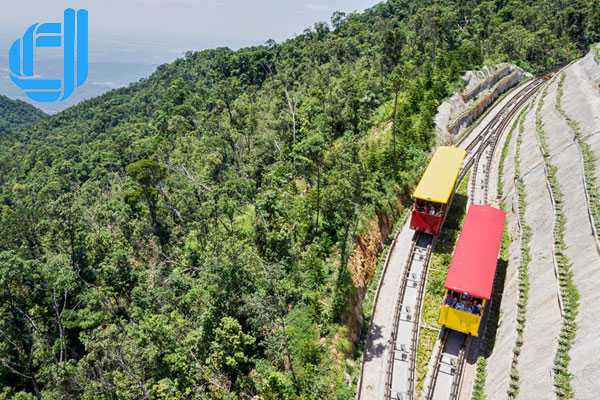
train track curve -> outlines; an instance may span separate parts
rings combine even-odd
[[[384,398],[391,400],[410,400],[416,398],[416,360],[422,303],[426,283],[428,266],[435,240],[430,234],[414,233],[409,254],[395,299],[392,332],[388,342],[385,376],[385,385]],[[467,154],[460,173],[458,183],[465,178],[475,163],[481,164],[480,152],[493,146],[492,151],[500,136],[493,134],[503,130],[517,111],[535,92],[541,83],[542,79],[534,79],[519,90],[500,110],[474,139],[465,146]],[[450,332],[441,346],[439,358],[441,363],[450,363],[452,373],[455,378],[450,386],[454,397],[442,397],[446,398],[458,398],[465,357],[469,349],[461,344],[459,347],[460,351],[454,356],[442,352],[450,338],[454,338],[456,332]],[[357,399],[362,399],[363,379],[361,372],[358,388]],[[435,381],[432,396],[437,396],[443,385]],[[440,367],[437,372],[438,376],[444,375],[445,368]],[[458,144],[462,146],[469,137],[464,137]],[[484,169],[489,173],[489,167]]]
[[[489,180],[493,157],[498,143],[503,133],[505,132],[508,125],[515,115],[539,88],[544,81],[540,78],[533,80],[525,87],[507,104],[508,108],[504,108],[497,114],[497,118],[493,119],[484,131],[485,138],[480,145],[476,154],[473,158],[473,172],[470,184],[469,193],[469,202],[475,204],[487,204],[489,199],[488,188],[489,190]]]
[[[488,204],[488,190],[492,161],[498,142],[515,115],[539,89],[544,81],[540,78],[536,78],[523,87],[494,117],[486,126],[479,137],[474,139],[467,147],[472,154],[466,162],[461,174],[464,178],[472,166],[473,171],[469,189],[469,202],[476,204]],[[479,347],[473,343],[479,340],[458,332],[443,329],[435,349],[437,349],[429,376],[429,383],[426,388],[424,399],[429,400],[457,400],[460,394],[467,355],[472,351],[472,347]],[[481,326],[484,333],[487,317],[486,311]]]

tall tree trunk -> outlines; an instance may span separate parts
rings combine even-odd
[[[281,328],[283,332],[284,342],[284,350],[286,361],[287,366],[291,372],[292,378],[296,392],[296,394],[299,394],[301,390],[298,378],[297,378],[289,348],[289,343],[287,335],[285,331],[286,327],[285,321],[285,317],[281,316],[280,322],[281,324]]]
[[[316,216],[315,231],[318,231],[319,227],[320,206],[320,189],[321,183],[320,185],[321,175],[321,165],[319,162],[317,169],[317,197],[316,212]]]
[[[397,165],[396,142],[396,129],[397,109],[398,103],[399,89],[396,87],[394,95],[394,103],[392,121],[392,133],[393,151],[392,158],[393,170],[395,177],[397,174]]]

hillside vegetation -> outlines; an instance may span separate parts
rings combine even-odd
[[[46,114],[40,110],[24,102],[12,100],[4,96],[0,95],[0,135],[5,135],[8,131],[33,123],[38,122],[47,116]]]
[[[389,1],[357,15],[334,14],[330,24],[322,23],[285,42],[232,51],[225,48],[188,53],[184,58],[158,68],[148,79],[88,101],[0,139],[0,331],[0,399],[252,399],[352,399],[352,367],[356,349],[348,339],[349,300],[354,288],[347,266],[354,240],[377,214],[394,215],[406,200],[434,144],[432,121],[439,103],[457,87],[464,70],[502,61],[513,62],[533,73],[548,71],[580,55],[590,42],[599,41],[600,9],[596,0],[564,1]]]

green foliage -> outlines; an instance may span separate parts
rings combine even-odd
[[[20,128],[40,121],[47,117],[45,113],[29,104],[19,100],[12,100],[4,96],[0,95],[0,136]]]
[[[504,145],[503,145],[499,162],[497,182],[497,199],[501,201],[504,195],[503,193],[504,183],[504,168],[507,156],[509,152],[509,148],[512,138],[514,132],[519,122],[519,117],[513,121],[513,122],[509,131],[507,134]]]
[[[579,1],[573,8],[546,2],[425,2],[388,0],[362,13],[333,15],[331,28],[323,22],[290,40],[237,50],[222,48],[189,53],[137,83],[90,100],[48,118],[31,109],[0,108],[1,121],[9,121],[10,132],[0,135],[0,280],[0,394],[9,398],[157,399],[351,399],[350,357],[354,356],[345,325],[350,319],[356,287],[347,265],[355,239],[378,213],[390,216],[406,203],[434,142],[433,121],[437,106],[459,84],[462,71],[500,60],[514,61],[532,71],[545,71],[577,56],[598,37],[598,12],[591,1]],[[13,122],[33,122],[25,128]]]
[[[507,397],[511,399],[517,398],[519,393],[520,377],[518,367],[519,357],[521,353],[526,322],[527,307],[529,295],[529,264],[531,261],[530,244],[531,236],[531,228],[525,222],[525,215],[527,204],[526,188],[521,173],[521,152],[522,138],[524,131],[524,122],[531,108],[533,103],[530,103],[520,114],[518,121],[518,132],[514,165],[515,163],[516,190],[518,206],[518,210],[517,217],[519,222],[520,232],[520,255],[518,269],[518,286],[516,338],[512,353],[511,368],[511,372],[509,376],[509,387],[507,391]]]
[[[486,379],[487,359],[484,357],[478,357],[476,364],[476,370],[471,399],[474,400],[486,400],[487,396],[486,397],[485,385]]]

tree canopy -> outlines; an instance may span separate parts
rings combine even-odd
[[[33,123],[38,122],[47,116],[44,112],[25,102],[16,100],[12,100],[4,96],[0,95],[0,136],[8,133],[9,131],[20,128]]]
[[[17,122],[36,122],[0,136],[0,368],[0,399],[251,399],[350,399],[353,395],[351,373],[353,353],[345,327],[352,289],[347,264],[354,238],[377,213],[391,215],[409,195],[434,143],[433,117],[440,102],[460,85],[462,72],[488,63],[511,61],[536,74],[552,70],[578,56],[599,37],[600,11],[597,0],[557,1],[461,1],[389,0],[359,14],[334,13],[331,23],[318,23],[290,40],[232,51],[226,47],[189,53],[171,64],[162,65],[147,79],[87,101],[46,119],[26,108],[17,111]],[[12,124],[14,112],[0,105],[0,118]]]

